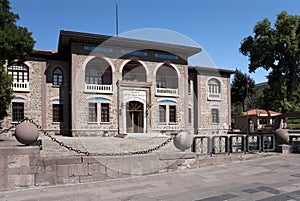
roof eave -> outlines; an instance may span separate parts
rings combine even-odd
[[[60,33],[58,45],[58,51],[64,51],[69,46],[71,42],[76,41],[80,42],[80,41],[89,43],[102,44],[104,43],[108,45],[121,46],[131,47],[137,49],[152,49],[164,51],[174,53],[172,54],[185,55],[187,58],[202,51],[202,49],[198,47],[179,45],[167,43],[158,42],[146,40],[132,39],[131,38],[117,37],[110,36],[97,34],[86,33],[61,30]]]

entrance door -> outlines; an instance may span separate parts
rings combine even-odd
[[[126,104],[126,121],[127,133],[143,133],[144,131],[144,117],[143,112],[144,114],[143,107],[144,107],[142,103],[137,101],[131,101],[127,103]]]

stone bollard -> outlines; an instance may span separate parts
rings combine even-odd
[[[190,148],[191,148],[193,141],[194,135],[190,134],[189,133],[185,131],[180,131],[182,132],[179,132],[173,140],[174,146],[178,149],[182,151],[184,151]]]
[[[276,130],[275,131],[275,135],[276,139],[275,137],[277,143],[284,144],[289,144],[289,134],[287,130],[285,129],[278,129]]]
[[[25,121],[20,124],[16,126],[15,132],[15,136],[18,142],[19,142],[25,145],[30,145],[36,142],[39,136],[39,132],[37,127],[33,124],[29,122]]]

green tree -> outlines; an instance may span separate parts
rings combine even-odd
[[[232,83],[231,88],[231,98],[233,106],[237,109],[237,113],[246,109],[246,105],[248,107],[254,106],[253,105],[251,97],[253,97],[255,93],[254,87],[255,83],[254,80],[249,77],[246,73],[242,73],[240,70],[236,69]]]
[[[32,37],[32,33],[28,32],[27,28],[21,27],[16,25],[16,22],[19,18],[19,16],[11,11],[10,2],[7,0],[0,0],[0,81],[0,120],[4,118],[7,114],[6,111],[10,103],[13,96],[11,88],[12,80],[5,69],[5,65],[15,60],[22,61],[26,60],[26,59],[33,50],[34,45],[35,41]]]
[[[300,44],[300,16],[294,15],[288,15],[287,11],[282,11],[277,17],[275,27],[271,27],[270,20],[266,19],[257,23],[254,28],[254,37],[250,36],[246,37],[241,43],[240,52],[244,55],[249,57],[249,72],[251,73],[260,68],[270,71],[269,75],[267,77],[269,86],[264,96],[265,98],[265,105],[269,105],[269,109],[277,110],[283,112],[289,111],[298,107],[299,102],[295,101],[295,95],[299,92],[300,58],[300,52],[299,48]]]

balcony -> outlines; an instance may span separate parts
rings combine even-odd
[[[31,91],[29,89],[29,82],[16,82],[14,81],[12,85],[13,91],[23,92],[27,92]]]
[[[156,95],[159,96],[170,96],[174,97],[175,96],[176,98],[179,94],[178,93],[178,89],[166,88],[156,88]]]
[[[85,84],[84,92],[93,93],[106,93],[104,94],[111,93],[109,94],[113,93],[112,85],[105,85],[89,84]]]

